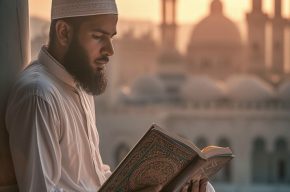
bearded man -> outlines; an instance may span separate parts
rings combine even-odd
[[[19,190],[27,192],[62,191],[97,191],[111,174],[109,166],[103,164],[99,150],[99,137],[95,123],[95,112],[93,96],[103,93],[107,84],[105,66],[113,54],[112,39],[116,34],[116,28],[118,16],[115,0],[52,0],[51,25],[48,45],[41,48],[38,58],[21,73],[11,93],[6,114],[6,123],[9,134],[10,144]],[[192,190],[206,192],[207,181],[202,181],[190,189]],[[160,186],[149,186],[142,191],[160,191]]]

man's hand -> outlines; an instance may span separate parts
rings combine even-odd
[[[185,185],[182,189],[181,192],[206,192],[206,189],[208,180],[206,179],[201,179],[203,180],[199,180],[194,182],[195,181],[190,181],[190,183]]]

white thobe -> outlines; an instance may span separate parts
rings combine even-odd
[[[6,116],[6,124],[9,135],[12,157],[15,168],[17,181],[20,191],[31,192],[42,191],[97,191],[110,174],[110,170],[108,166],[104,165],[101,159],[99,151],[99,138],[95,123],[95,110],[93,97],[89,95],[78,86],[72,77],[47,51],[44,46],[40,52],[38,60],[31,64],[20,76],[14,87],[9,100]]]
[[[89,95],[77,85],[72,76],[48,53],[44,46],[39,53],[38,60],[34,62],[22,72],[11,92],[6,114],[6,124],[9,135],[11,151],[19,189],[24,192],[49,191],[70,191],[85,192],[97,191],[100,187],[111,174],[110,169],[107,165],[103,164],[99,151],[99,138],[95,123],[95,110],[93,97]],[[209,183],[206,191],[210,192],[214,191]]]

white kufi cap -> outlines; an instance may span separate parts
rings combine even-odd
[[[71,17],[88,16],[92,15],[113,14],[118,14],[118,12],[115,0],[52,0],[51,18],[52,20],[54,19]]]

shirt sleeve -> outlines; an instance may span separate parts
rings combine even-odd
[[[9,136],[11,152],[16,174],[18,185],[20,191],[40,191],[44,192],[49,191],[63,191],[57,187],[61,174],[61,152],[59,144],[60,129],[59,120],[49,104],[45,100],[40,97],[35,95],[32,95],[25,98],[21,98],[17,101],[15,100],[8,106],[6,116],[6,124]]]
[[[106,180],[110,177],[112,173],[109,166],[105,164],[103,164],[102,169],[103,173],[104,173]]]

